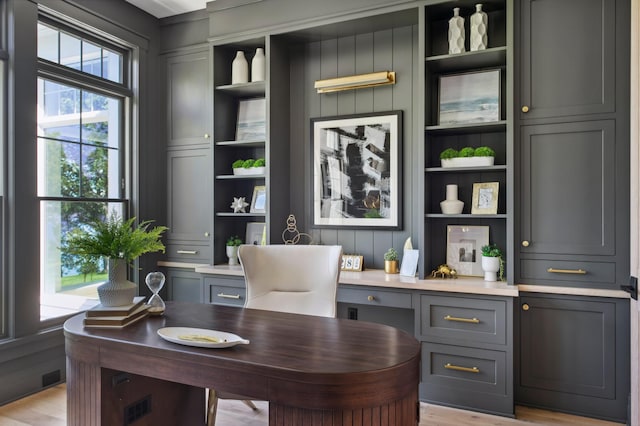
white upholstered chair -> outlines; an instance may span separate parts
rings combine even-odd
[[[316,245],[268,245],[264,246],[250,245],[243,245],[239,247],[238,256],[245,276],[246,290],[245,308],[259,309],[320,316],[336,317],[336,296],[340,270],[342,251],[341,246]],[[255,410],[255,404],[240,395],[221,394],[213,390],[209,390],[208,405],[207,426],[215,425],[218,398],[225,399],[240,399]]]

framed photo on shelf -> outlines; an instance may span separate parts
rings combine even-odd
[[[246,234],[245,243],[249,245],[266,245],[266,224],[263,222],[248,222],[246,225]]]
[[[266,138],[266,105],[265,98],[255,98],[251,99],[243,99],[239,101],[236,132],[236,141],[264,141]]]
[[[266,186],[255,186],[254,188],[251,205],[250,206],[250,213],[266,213]]]
[[[489,226],[447,225],[447,245],[446,262],[450,267],[454,268],[459,276],[484,276],[481,263],[482,254],[481,247],[489,244]]]
[[[344,271],[362,271],[363,267],[363,256],[359,255],[342,255],[341,270]]]
[[[499,182],[486,182],[484,183],[473,183],[473,189],[471,213],[474,214],[497,214],[498,206],[498,202]]]
[[[440,76],[439,81],[438,119],[438,125],[449,125],[483,123],[500,121],[501,78],[500,69],[493,70],[461,73]]]
[[[313,172],[312,203],[312,223],[314,227],[333,227],[383,229],[399,229],[401,225],[401,180],[402,111],[385,112],[332,117],[311,118],[312,163]]]

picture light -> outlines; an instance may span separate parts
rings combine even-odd
[[[317,89],[317,93],[326,93],[372,87],[391,84],[395,84],[396,80],[394,71],[381,71],[372,73],[349,76],[322,80],[317,80],[314,87]]]

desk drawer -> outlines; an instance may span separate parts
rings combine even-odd
[[[520,273],[522,281],[533,283],[557,282],[566,285],[578,284],[588,286],[592,286],[596,283],[610,283],[612,284],[616,282],[616,271],[614,263],[600,262],[560,261],[524,259],[520,261],[521,271]]]
[[[480,298],[441,296],[425,294],[420,294],[420,334],[424,336],[436,337],[449,340],[454,339],[465,344],[471,344],[476,343],[505,345],[507,341],[506,318],[507,306],[506,301]]]
[[[246,290],[243,288],[218,285],[208,286],[209,292],[209,303],[221,305],[244,306],[246,298]]]
[[[210,245],[205,245],[183,244],[179,243],[168,243],[166,246],[166,254],[167,260],[174,261],[201,263],[211,263],[213,258],[213,253]]]
[[[337,302],[360,304],[368,305],[394,307],[412,309],[411,298],[411,293],[407,292],[396,291],[378,290],[372,287],[362,288],[347,287],[339,286],[337,293]]]

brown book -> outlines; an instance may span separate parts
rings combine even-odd
[[[129,315],[135,311],[143,304],[145,300],[145,296],[136,296],[131,304],[119,306],[114,306],[110,307],[99,304],[90,309],[86,311],[86,317],[107,317],[112,316],[117,317],[121,317]]]
[[[148,305],[142,304],[129,315],[121,316],[113,316],[91,317],[86,317],[84,320],[84,327],[123,327],[133,323],[147,316],[148,314]]]

